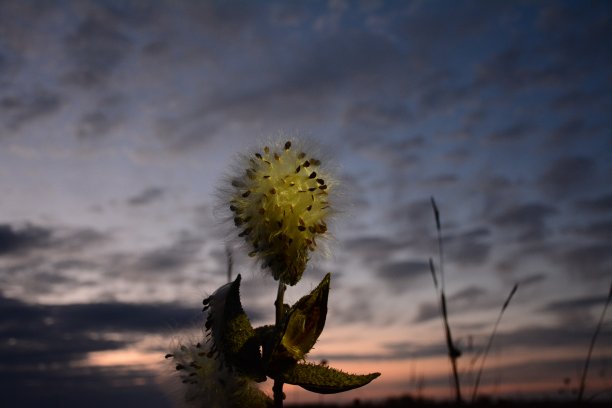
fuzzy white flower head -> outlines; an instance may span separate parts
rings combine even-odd
[[[180,374],[181,382],[186,385],[185,394],[185,402],[191,406],[211,408],[235,408],[247,406],[264,408],[271,405],[271,400],[256,386],[255,382],[233,371],[228,367],[224,365],[222,360],[218,356],[214,356],[207,344],[198,343],[194,345],[180,345],[170,354],[165,357],[172,358],[176,369]]]
[[[334,184],[322,166],[321,161],[301,146],[299,142],[289,140],[263,147],[261,151],[241,156],[241,164],[230,180],[229,198],[227,204],[232,213],[235,225],[240,228],[239,236],[245,239],[250,248],[249,255],[257,257],[261,262],[263,267],[269,268],[274,278],[288,285],[294,285],[300,280],[309,259],[309,251],[314,251],[317,246],[317,239],[325,236],[327,232],[327,220],[331,214],[330,195],[334,188]]]

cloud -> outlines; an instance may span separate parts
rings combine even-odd
[[[18,254],[32,249],[45,248],[51,244],[53,231],[49,229],[26,224],[24,228],[18,229],[9,224],[0,224],[0,255],[5,255]]]
[[[602,220],[585,225],[571,227],[567,229],[569,233],[570,232],[595,239],[599,239],[603,242],[612,242],[612,219],[607,220]]]
[[[602,307],[605,302],[606,298],[605,296],[587,296],[571,299],[566,299],[551,301],[541,308],[542,311],[561,314],[578,310],[581,311],[587,311],[596,306]]]
[[[405,249],[405,245],[400,242],[395,241],[385,237],[375,236],[363,236],[356,238],[348,239],[343,241],[342,245],[345,250],[356,256],[358,256],[367,264],[377,263],[388,259],[396,252]]]
[[[521,122],[514,123],[498,131],[491,133],[488,137],[489,140],[499,142],[503,142],[516,141],[524,138],[533,133],[535,128],[534,125],[528,122],[523,121]]]
[[[21,255],[25,252],[50,249],[57,250],[75,250],[82,249],[93,244],[98,244],[107,240],[110,235],[88,228],[73,229],[65,228],[54,228],[38,226],[31,224],[26,224],[22,227],[15,227],[10,224],[0,224],[0,255]]]
[[[583,156],[567,156],[559,159],[553,162],[544,172],[540,177],[538,181],[540,187],[554,198],[559,199],[569,197],[575,194],[588,189],[588,187],[592,185],[591,181],[595,178],[596,168],[596,163],[592,158]]]
[[[376,274],[376,278],[381,278],[386,281],[388,285],[392,288],[394,292],[398,293],[403,291],[415,280],[430,274],[429,263],[425,261],[405,260],[403,261],[394,261],[388,262],[380,266]]]
[[[20,94],[9,94],[0,98],[0,117],[8,130],[18,130],[25,125],[31,122],[58,112],[64,103],[62,96],[58,93],[44,89],[36,89],[36,90]]]
[[[494,217],[492,221],[496,226],[507,229],[519,231],[519,240],[535,240],[543,238],[546,232],[546,223],[547,219],[558,213],[558,210],[552,206],[536,202],[530,202],[509,207]]]
[[[551,256],[553,261],[559,265],[567,273],[579,279],[585,279],[596,281],[607,277],[612,269],[612,252],[607,241],[601,243],[583,244],[579,244],[575,246],[559,250]]]
[[[487,291],[481,287],[477,286],[469,286],[447,297],[447,304],[449,309],[454,314],[464,313],[469,311],[482,309],[483,305],[489,301],[486,297]],[[440,317],[440,305],[436,302],[424,302],[419,305],[417,313],[413,321],[416,324],[425,322]]]
[[[597,214],[604,214],[612,212],[612,191],[611,193],[607,193],[594,198],[588,199],[579,200],[575,203],[575,207],[582,210]]]
[[[159,200],[165,195],[165,190],[159,187],[149,187],[138,194],[128,199],[128,204],[132,206],[141,206],[150,204]]]
[[[128,336],[118,336],[117,332],[124,333],[143,331],[164,333],[170,327],[175,328],[193,324],[194,315],[200,312],[174,305],[153,304],[135,305],[126,304],[34,305],[17,300],[5,298],[0,292],[0,338],[5,339],[0,344],[0,401],[17,406],[38,406],[47,404],[51,400],[60,402],[65,406],[80,406],[89,396],[101,396],[99,400],[87,401],[90,406],[103,406],[112,400],[125,402],[128,395],[144,397],[132,381],[144,381],[142,387],[159,398],[163,398],[153,381],[154,374],[147,370],[136,367],[129,367],[123,370],[111,367],[104,369],[83,365],[84,360],[90,352],[119,350],[128,346],[135,341]],[[113,394],[112,399],[102,394]],[[125,384],[122,388],[116,386],[121,383]],[[160,361],[164,354],[160,350]]]
[[[83,113],[76,126],[76,136],[81,139],[92,139],[107,135],[114,129],[118,127],[125,120],[124,113],[127,109],[124,96],[118,95],[109,95],[102,98],[97,102],[95,107],[90,111]]]
[[[91,13],[65,39],[65,48],[73,63],[65,77],[66,82],[83,87],[90,87],[104,84],[125,56],[131,46],[131,40],[117,26],[112,18],[104,17],[101,13],[95,14]]]
[[[490,229],[481,227],[456,234],[447,235],[444,240],[445,246],[448,256],[448,260],[466,266],[480,265],[487,261],[491,248],[491,243],[483,241],[490,238],[491,234]]]

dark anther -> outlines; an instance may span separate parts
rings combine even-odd
[[[243,224],[244,220],[240,217],[234,217],[234,222],[237,227],[241,226]]]
[[[312,158],[310,160],[313,165],[318,166],[321,164],[320,160],[319,160]]]
[[[246,191],[246,192],[242,194],[242,197],[246,198],[250,195],[251,191],[249,190]]]
[[[285,144],[284,148],[286,149],[284,150],[289,150],[291,146],[291,142],[289,141],[288,140]]]
[[[297,166],[296,171],[294,172],[299,173],[301,169],[301,166]]]
[[[267,146],[264,147],[264,151],[267,155],[269,152],[269,147]]]
[[[325,185],[325,181],[323,179],[319,178],[316,180],[319,184],[323,185],[324,183]]]
[[[312,205],[309,205],[306,207],[307,211],[311,211],[312,207]]]
[[[298,155],[298,159],[303,159],[305,157],[305,153],[303,152],[302,152]]]
[[[258,159],[262,159],[262,155],[260,153],[256,153],[255,155]]]
[[[307,190],[311,192],[316,190],[316,187],[312,187]]]
[[[166,359],[174,357],[174,355],[169,353],[170,354],[166,354],[165,356],[165,360]]]
[[[176,365],[176,370],[181,370],[185,368],[183,365],[179,364]]]
[[[327,185],[323,185],[319,186],[319,189],[323,190],[327,189]]]
[[[298,228],[298,230],[303,232],[304,231],[306,230],[306,227],[301,225],[299,225]]]
[[[249,227],[239,234],[239,238],[240,237],[248,236],[252,231],[252,229],[253,228]]]
[[[312,172],[309,177],[310,179],[314,179],[316,176],[317,175],[316,172]]]
[[[305,167],[309,167],[311,163],[307,160],[303,163],[304,168]]]

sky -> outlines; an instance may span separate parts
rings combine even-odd
[[[604,1],[243,1],[1,1],[0,10],[0,401],[23,406],[132,406],[169,407],[181,398],[181,384],[164,354],[182,340],[202,337],[201,300],[227,281],[225,245],[232,247],[235,273],[242,274],[242,302],[254,325],[270,324],[274,319],[275,282],[246,256],[244,248],[229,239],[217,193],[237,154],[255,151],[267,141],[303,138],[318,148],[339,185],[327,256],[315,254],[301,282],[287,291],[286,299],[293,303],[332,271],[327,327],[307,359],[358,373],[381,371],[381,377],[364,388],[335,396],[321,396],[287,387],[287,402],[347,401],[411,394],[443,399],[452,397],[442,325],[428,261],[440,266],[431,197],[435,198],[441,217],[444,277],[451,329],[463,356],[458,361],[463,392],[470,394],[481,354],[503,303],[514,284],[520,285],[500,324],[483,373],[480,390],[488,395],[571,397],[580,376],[589,343],[605,303],[612,276],[612,4]],[[587,397],[612,387],[612,322],[607,315],[593,353],[586,393]]]

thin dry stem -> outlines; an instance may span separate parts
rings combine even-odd
[[[441,229],[440,214],[434,198],[431,196],[431,203],[434,213],[436,225],[438,242],[440,273],[440,304],[448,353],[451,364],[455,395],[455,401],[459,406],[463,402],[457,366],[457,360],[461,353],[454,344],[448,319],[447,306],[446,304],[443,265],[444,261]],[[434,266],[430,259],[430,268],[436,289],[438,289],[438,283],[436,277]]]
[[[586,383],[586,380],[590,363],[592,352],[594,348],[595,343],[601,329],[608,306],[612,297],[612,283],[611,283],[609,292],[603,309],[595,331],[592,337],[585,362],[580,384],[577,401],[578,401],[578,406],[582,404]]]
[[[518,288],[518,284],[515,284],[508,296],[501,309],[495,324],[492,332],[487,343],[476,378],[475,383],[473,390],[472,397],[472,403],[474,403],[476,399],[479,385],[485,362],[486,359],[502,317],[512,298],[516,292]]]

